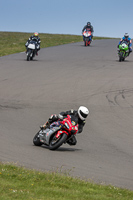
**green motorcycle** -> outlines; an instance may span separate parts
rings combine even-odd
[[[125,41],[123,41],[119,46],[118,54],[119,58],[119,62],[126,60],[125,59],[129,54],[129,50],[128,43]]]

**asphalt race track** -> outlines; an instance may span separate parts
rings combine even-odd
[[[0,58],[0,161],[5,161],[14,162],[29,168],[41,170],[60,171],[65,172],[71,175],[104,184],[112,184],[112,185],[133,190],[133,53],[123,62],[118,62],[117,49],[118,39],[114,40],[100,40],[94,41],[90,47],[85,47],[82,42],[41,49],[38,56],[32,61],[26,61],[26,54],[22,53],[6,56]],[[78,142],[76,146],[70,146],[66,144],[61,147],[56,151],[51,151],[46,147],[38,147],[34,146],[32,141],[34,136],[39,129],[39,126],[45,122],[49,117],[52,114],[71,109],[77,109],[80,105],[84,105],[89,108],[90,114],[86,121],[83,133],[77,135]]]

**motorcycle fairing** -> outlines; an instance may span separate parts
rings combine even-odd
[[[35,49],[35,44],[30,43],[28,46],[29,49]]]
[[[87,41],[91,41],[92,38],[91,31],[85,31],[84,30],[83,35]]]
[[[40,130],[39,137],[40,135],[40,141],[47,144],[48,145],[49,145],[50,139],[53,134],[61,129],[61,127],[54,127],[50,129],[48,128],[44,130]]]

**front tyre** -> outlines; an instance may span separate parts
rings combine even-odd
[[[119,58],[119,62],[123,61],[122,60],[120,56]]]
[[[35,57],[35,52],[34,50],[31,57],[30,55],[30,60],[33,60],[34,55]]]
[[[119,62],[123,61],[123,52],[120,52],[119,55]]]
[[[31,50],[28,50],[27,55],[27,61],[31,60],[30,59]]]
[[[91,41],[89,41],[88,44],[89,47],[91,42]]]
[[[86,39],[84,42],[85,47],[86,46],[88,46],[88,41]]]
[[[50,142],[49,147],[50,150],[55,150],[61,146],[66,140],[67,139],[67,135],[65,133],[61,134],[57,139],[56,135],[53,136]]]
[[[42,144],[40,141],[39,132],[34,136],[33,140],[33,144],[36,146],[41,146]]]

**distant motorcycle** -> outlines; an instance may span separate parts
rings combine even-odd
[[[126,60],[125,59],[129,54],[129,50],[128,43],[125,41],[123,41],[119,46],[118,54],[119,58],[119,62]]]
[[[33,41],[30,41],[27,47],[27,53],[26,51],[27,57],[27,61],[32,60],[33,60],[33,56],[34,58],[36,54],[38,49],[39,49],[39,45],[37,44],[36,40],[31,40]]]
[[[91,44],[92,40],[92,35],[91,31],[87,31],[87,30],[83,32],[84,41],[84,45],[87,46],[89,46]]]
[[[74,120],[72,116],[68,115],[67,114],[67,118],[63,119],[62,121],[58,120],[58,126],[54,126],[54,121],[51,125],[47,122],[46,121],[45,128],[41,127],[38,133],[34,136],[33,141],[34,145],[39,146],[43,145],[43,144],[49,147],[50,150],[55,150],[59,148],[62,144],[67,142],[70,138],[78,132],[78,125]]]

